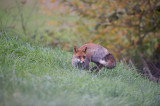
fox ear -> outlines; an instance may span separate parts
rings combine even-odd
[[[83,52],[86,53],[87,49],[87,48],[86,46]]]
[[[73,52],[76,53],[78,49],[77,46],[74,46]]]

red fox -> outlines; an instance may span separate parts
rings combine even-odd
[[[97,66],[93,67],[91,70],[91,71],[96,70],[96,72],[97,74],[102,67],[107,67],[105,68],[111,69],[115,67],[116,66],[116,62],[114,58],[110,52],[105,48],[100,45],[95,44],[91,43],[86,43],[88,44],[85,44],[79,48],[78,48],[75,46],[73,50],[74,53],[72,57],[72,65],[75,67],[79,67],[77,68],[81,67],[82,69],[82,67],[87,70],[89,70],[89,64],[90,62],[94,62]]]

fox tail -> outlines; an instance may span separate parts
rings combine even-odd
[[[109,69],[111,69],[115,67],[116,66],[116,62],[113,56],[111,55],[113,54],[108,53],[110,54],[108,54],[101,60],[100,61],[101,65],[102,64]]]

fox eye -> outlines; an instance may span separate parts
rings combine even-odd
[[[86,56],[83,56],[84,59]]]
[[[77,57],[80,58],[80,56]]]

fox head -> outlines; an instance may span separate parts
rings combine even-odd
[[[76,58],[79,63],[85,63],[86,55],[87,47],[86,47],[83,49],[79,49],[75,46],[73,50],[74,54],[75,59]]]

